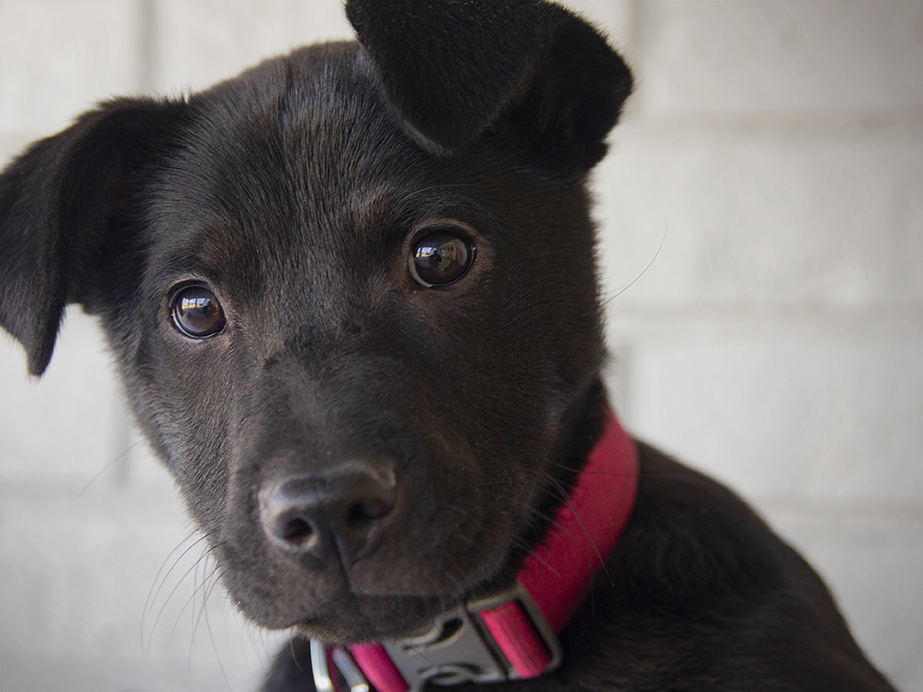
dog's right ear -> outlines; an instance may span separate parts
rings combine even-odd
[[[164,150],[164,137],[172,131],[186,104],[140,99],[124,99],[106,103],[79,118],[75,124],[59,134],[35,143],[0,174],[0,325],[25,346],[30,374],[42,375],[51,357],[61,317],[67,302],[80,302],[89,276],[105,251],[113,224],[136,211],[143,176],[153,160]]]

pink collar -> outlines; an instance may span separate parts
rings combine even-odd
[[[515,587],[489,599],[471,601],[436,618],[432,630],[411,640],[355,645],[346,650],[312,641],[312,663],[318,692],[364,692],[372,684],[378,692],[416,692],[429,680],[441,684],[533,678],[559,666],[564,656],[556,637],[583,601],[594,578],[623,531],[633,507],[638,485],[638,454],[636,446],[607,407],[605,413],[604,430],[546,539],[523,561]]]

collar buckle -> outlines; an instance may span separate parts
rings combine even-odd
[[[392,660],[403,676],[412,692],[420,691],[427,682],[439,685],[454,685],[469,682],[480,683],[522,679],[535,676],[558,667],[563,659],[563,651],[553,630],[525,588],[517,581],[512,587],[488,598],[474,599],[435,618],[431,628],[411,638],[383,643]],[[533,665],[523,666],[520,660],[522,646]],[[508,642],[514,640],[520,652],[514,651]],[[513,613],[513,625],[509,624],[507,613]]]
[[[381,642],[381,650],[399,676],[385,676],[385,688],[380,692],[421,692],[427,683],[443,686],[471,683],[499,682],[531,678],[558,668],[563,660],[563,650],[550,624],[521,583],[517,581],[512,587],[490,597],[472,600],[434,617],[431,627],[410,638]],[[319,692],[339,692],[338,677],[353,692],[370,692],[369,679],[379,678],[383,669],[378,665],[377,672],[361,665],[341,647],[331,647],[312,639],[311,654],[315,685]]]

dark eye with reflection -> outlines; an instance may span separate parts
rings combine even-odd
[[[222,307],[213,293],[207,289],[199,286],[191,286],[181,290],[174,298],[172,304],[172,319],[177,328],[185,335],[192,338],[205,338],[219,333],[225,328],[226,320]]]
[[[473,246],[449,229],[436,230],[421,237],[414,245],[409,260],[410,271],[416,281],[426,287],[451,284],[463,277],[470,267],[473,254]]]

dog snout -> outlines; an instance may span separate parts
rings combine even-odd
[[[259,493],[260,518],[264,531],[273,544],[295,557],[311,558],[324,564],[339,560],[347,567],[371,552],[393,513],[397,500],[397,486],[393,470],[352,463],[322,474],[296,475],[267,483]]]

